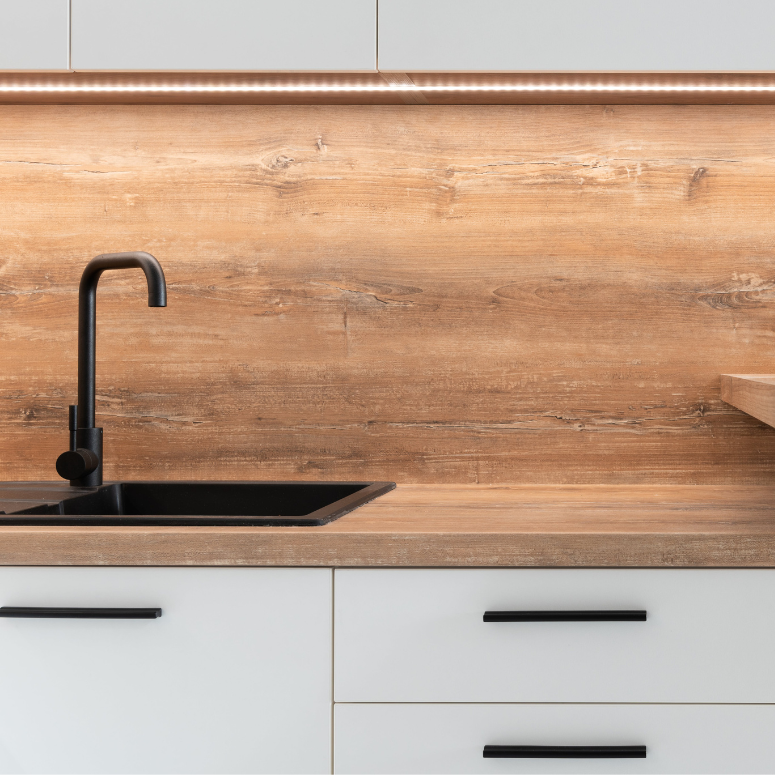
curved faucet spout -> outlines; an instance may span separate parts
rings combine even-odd
[[[148,307],[166,307],[166,288],[165,277],[161,266],[156,258],[147,252],[124,252],[126,253],[102,254],[97,256],[88,263],[83,272],[79,290],[79,301],[83,301],[85,295],[96,294],[96,290],[99,279],[104,271],[114,269],[141,268],[145,274],[148,286]]]
[[[156,258],[145,252],[127,252],[100,255],[91,260],[84,270],[79,289],[78,391],[77,425],[79,429],[95,428],[96,318],[96,291],[98,282],[103,271],[116,269],[141,268],[145,274],[148,287],[148,307],[166,307],[166,285],[164,273]]]
[[[103,430],[95,427],[96,320],[96,292],[99,279],[104,271],[114,269],[141,268],[145,274],[148,288],[148,305],[152,307],[166,307],[166,283],[164,273],[157,259],[144,251],[99,255],[90,261],[83,272],[79,288],[78,361],[78,404],[69,406],[70,449],[58,457],[56,465],[57,472],[73,486],[92,487],[102,485],[103,459]]]

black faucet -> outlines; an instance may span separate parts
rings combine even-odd
[[[59,456],[56,463],[57,472],[62,478],[70,480],[72,486],[89,487],[101,485],[103,468],[103,428],[95,428],[95,359],[96,321],[96,288],[103,271],[115,269],[139,268],[144,271],[148,286],[148,307],[166,307],[166,285],[163,271],[157,259],[144,251],[99,255],[90,261],[83,272],[79,289],[78,356],[78,404],[69,406],[70,450]]]

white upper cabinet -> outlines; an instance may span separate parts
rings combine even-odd
[[[109,0],[72,0],[72,65],[75,70],[190,71],[374,71],[376,67],[376,0],[335,0],[323,3],[318,0]]]
[[[69,0],[0,0],[0,70],[68,70],[69,27],[68,22]]]
[[[767,0],[454,0],[379,0],[379,70],[408,72],[429,71],[750,71],[775,70],[775,2]]]

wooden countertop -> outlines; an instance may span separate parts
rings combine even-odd
[[[775,486],[527,485],[401,485],[395,490],[325,526],[268,528],[216,527],[0,527],[0,565],[151,565],[218,566],[539,567],[775,567]]]

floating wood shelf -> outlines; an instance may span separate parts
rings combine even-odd
[[[769,425],[775,427],[775,375],[721,375],[721,397],[726,402]]]

